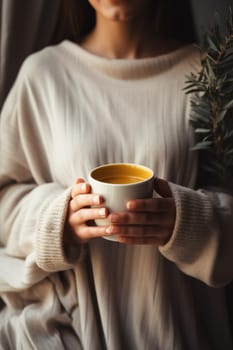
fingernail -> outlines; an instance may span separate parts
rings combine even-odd
[[[105,218],[106,214],[106,208],[103,208],[99,209],[99,214],[100,216],[104,216]]]
[[[109,234],[113,234],[117,233],[117,228],[113,226],[110,226],[106,228],[106,233]]]
[[[84,184],[81,184],[81,190],[82,192],[86,192],[86,187],[87,189],[86,183],[82,183]]]
[[[135,202],[133,202],[129,201],[129,203],[128,201],[126,207],[127,205],[127,209],[131,210],[136,208],[136,206]]]
[[[96,204],[100,204],[100,199],[98,195],[96,196],[94,196],[93,199],[93,203]]]
[[[109,228],[106,228],[105,232],[107,233],[105,234],[111,234],[111,227],[107,227]]]

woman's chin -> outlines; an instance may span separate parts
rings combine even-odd
[[[129,9],[126,9],[119,6],[115,6],[105,11],[105,18],[106,18],[113,21],[126,22],[131,20],[136,17],[136,10],[135,12]]]

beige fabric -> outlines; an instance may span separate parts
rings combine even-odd
[[[193,136],[189,121],[189,101],[183,90],[186,73],[199,68],[199,55],[191,46],[158,57],[135,60],[110,60],[92,55],[71,42],[65,41],[58,46],[48,48],[26,60],[2,111],[0,133],[0,207],[0,292],[7,306],[0,317],[0,336],[2,349],[69,349],[102,350],[87,273],[85,253],[82,249],[70,252],[69,258],[64,255],[62,240],[71,185],[77,177],[87,178],[88,171],[97,165],[109,162],[134,162],[150,166],[158,176],[168,179],[176,202],[177,210],[177,220],[171,240],[158,250],[155,246],[130,246],[95,238],[90,243],[90,251],[94,277],[94,283],[106,342],[108,350],[129,349],[184,350],[232,348],[223,288],[214,289],[208,286],[223,286],[232,279],[232,197],[223,193],[193,190],[196,178],[197,163],[196,154],[189,151],[193,143]]]

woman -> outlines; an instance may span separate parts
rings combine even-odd
[[[232,252],[233,241],[231,232],[233,207],[232,197],[225,193],[195,189],[197,174],[197,157],[189,150],[193,143],[193,133],[189,123],[189,107],[188,98],[183,91],[186,73],[199,69],[199,55],[188,42],[189,34],[171,3],[136,0],[129,1],[113,0],[91,0],[78,3],[67,13],[67,17],[85,13],[87,20],[76,30],[76,19],[72,27],[78,42],[66,40],[55,46],[47,48],[27,59],[3,108],[1,120],[1,190],[0,194],[1,220],[0,290],[5,306],[1,311],[0,336],[2,349],[157,349],[162,350],[181,349],[232,349],[232,344],[223,286],[232,280]],[[109,213],[100,194],[94,194],[86,180],[89,170],[97,165],[115,162],[132,162],[150,166],[157,175],[154,199],[129,201],[125,213]],[[107,227],[96,227],[92,223],[95,218],[108,216],[112,224]],[[103,237],[118,233],[119,243],[107,241]],[[100,210],[89,208],[93,203],[102,205]],[[63,30],[67,29],[65,14]]]

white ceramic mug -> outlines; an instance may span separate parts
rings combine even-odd
[[[154,182],[154,174],[151,169],[142,165],[127,163],[114,163],[100,166],[91,170],[88,176],[88,180],[92,188],[92,192],[103,196],[105,201],[103,205],[108,208],[110,212],[116,212],[125,211],[127,200],[149,198],[153,196]],[[110,224],[108,219],[99,219],[94,222],[100,226],[107,226]],[[103,237],[110,240],[116,241],[117,237],[113,235],[114,236]]]

